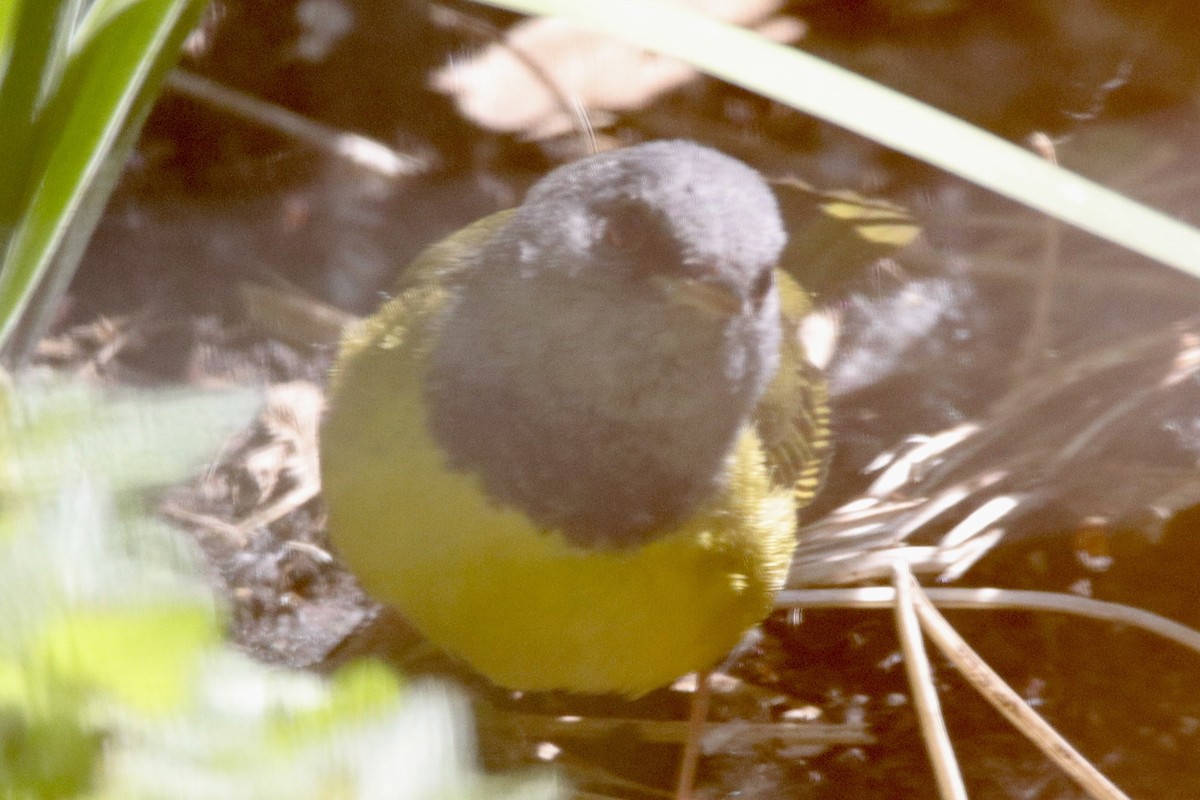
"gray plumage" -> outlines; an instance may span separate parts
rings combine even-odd
[[[772,271],[786,239],[773,194],[756,172],[737,160],[690,142],[656,142],[595,156],[552,171],[531,189],[525,201],[480,251],[478,262],[462,273],[431,352],[426,402],[431,430],[454,468],[476,473],[494,502],[519,509],[537,523],[584,545],[621,547],[639,543],[690,516],[721,488],[726,460],[776,369],[779,360],[780,310]],[[720,288],[733,304],[725,314],[674,301],[664,286],[685,279]]]

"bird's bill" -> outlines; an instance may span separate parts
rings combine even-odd
[[[670,303],[691,307],[707,313],[723,317],[730,317],[742,312],[743,300],[734,290],[718,282],[689,277],[657,276],[654,282]]]

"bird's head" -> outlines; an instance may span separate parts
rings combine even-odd
[[[718,326],[738,316],[749,318],[778,314],[773,272],[786,238],[774,196],[757,172],[739,161],[691,142],[667,141],[602,154],[558,168],[534,185],[495,246],[507,249],[506,263],[521,276],[571,293],[593,291],[606,304],[659,305],[706,314]]]

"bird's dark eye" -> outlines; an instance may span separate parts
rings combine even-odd
[[[751,290],[751,298],[755,305],[761,304],[763,300],[770,291],[774,283],[774,269],[771,267],[766,267],[760,271],[754,280]]]
[[[649,220],[643,210],[631,205],[616,207],[608,213],[602,239],[608,246],[621,251],[632,252],[644,246],[650,235],[651,220]]]
[[[603,225],[601,240],[603,245],[617,262],[621,263],[635,275],[676,272],[683,268],[681,244],[673,234],[660,212],[640,202],[626,200],[615,204],[602,211]]]

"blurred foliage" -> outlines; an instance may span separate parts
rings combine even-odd
[[[238,425],[245,423],[260,399],[250,392],[167,391],[107,394],[74,383],[30,382],[0,389],[0,615],[7,623],[0,630],[0,798],[29,798],[342,798],[551,797],[558,791],[549,777],[512,781],[482,779],[474,772],[467,715],[462,700],[435,686],[399,687],[394,673],[373,662],[358,665],[329,678],[263,666],[222,643],[218,610],[187,541],[144,511],[144,491],[183,478]]]

